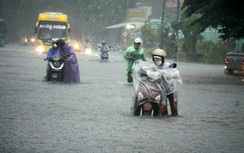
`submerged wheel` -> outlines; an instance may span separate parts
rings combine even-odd
[[[140,114],[141,107],[139,106],[137,106],[137,98],[135,98],[135,95],[132,100],[133,101],[133,105],[131,109],[133,110],[131,110],[133,115],[137,116],[141,115]]]
[[[233,70],[229,69],[228,72],[230,75],[233,75]]]
[[[51,73],[48,73],[46,80],[47,78],[47,81],[52,81]]]

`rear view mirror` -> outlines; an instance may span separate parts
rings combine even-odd
[[[177,66],[177,64],[175,63],[173,63],[168,66],[171,68],[176,68]]]

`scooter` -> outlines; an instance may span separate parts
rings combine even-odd
[[[170,65],[168,69],[162,70],[157,69],[154,64],[146,62],[139,60],[138,60],[134,62],[132,70],[134,92],[135,92],[132,102],[132,114],[136,116],[148,115],[149,116],[159,116],[160,114],[160,109],[162,106],[167,107],[168,100],[166,96],[166,90],[164,86],[161,84],[165,82],[167,85],[169,82],[172,83],[175,79],[172,78],[172,76],[178,75],[178,81],[181,81],[181,77],[180,77],[177,69],[176,68],[177,65],[175,64]],[[151,73],[151,72],[155,74],[161,74],[153,76],[148,74]],[[162,78],[162,72],[164,76]]]
[[[28,41],[27,37],[22,37],[20,40],[19,44],[22,46],[24,46],[28,45]]]
[[[109,51],[109,47],[107,46],[98,45],[98,48],[100,52],[101,50],[100,58],[102,61],[107,62],[109,60],[109,56],[108,51]]]
[[[100,57],[102,61],[103,61],[107,62],[109,58],[109,55],[107,51],[102,51],[101,53],[101,57]]]
[[[46,80],[49,81],[54,81],[63,82],[64,72],[64,58],[57,54],[56,54],[52,57],[50,57],[45,59],[43,59],[48,61],[47,69],[47,73]]]

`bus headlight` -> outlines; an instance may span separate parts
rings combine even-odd
[[[36,52],[41,53],[45,52],[44,51],[44,48],[42,46],[38,46],[36,49]]]
[[[31,43],[35,43],[35,38],[31,38],[30,41]]]

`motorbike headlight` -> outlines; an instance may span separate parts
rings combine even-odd
[[[44,48],[42,46],[38,46],[36,49],[37,52],[39,53],[43,53],[44,52]]]
[[[35,39],[33,38],[30,39],[31,42],[35,42]]]
[[[74,46],[75,49],[79,49],[79,47],[78,43],[75,43]]]
[[[85,54],[91,54],[92,52],[91,48],[86,48],[85,50]]]

